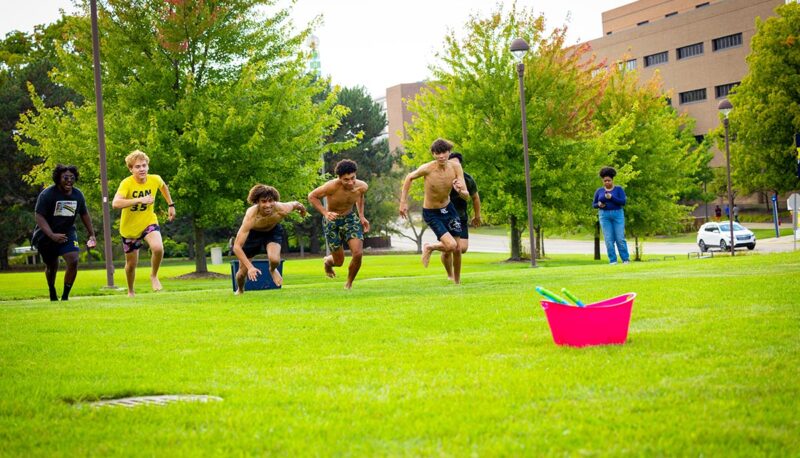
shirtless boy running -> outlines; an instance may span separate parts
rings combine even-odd
[[[331,255],[324,257],[324,268],[328,277],[335,277],[334,267],[342,266],[344,261],[344,253],[343,244],[347,243],[350,249],[352,257],[349,267],[348,276],[344,289],[351,289],[354,280],[361,266],[363,250],[363,233],[368,232],[370,227],[369,222],[364,215],[364,200],[368,185],[363,181],[356,179],[357,164],[351,160],[345,159],[336,164],[335,171],[338,177],[318,187],[308,194],[309,202],[325,217],[324,226],[325,236],[331,250]],[[320,201],[326,197],[326,207]],[[357,210],[357,216],[353,209],[354,203]]]
[[[236,295],[243,295],[246,278],[255,281],[262,272],[252,264],[251,259],[258,254],[266,251],[269,259],[269,269],[275,286],[282,286],[282,278],[278,268],[280,264],[281,252],[281,245],[285,235],[283,228],[279,223],[295,209],[304,217],[307,209],[298,201],[286,203],[279,202],[280,197],[278,192],[275,188],[261,184],[257,184],[249,191],[248,202],[253,205],[247,210],[233,245],[233,251],[239,262],[240,267],[236,275],[237,288]]]
[[[434,160],[423,165],[406,176],[402,189],[399,211],[402,217],[408,218],[408,209],[407,198],[413,180],[424,177],[424,185],[423,218],[436,235],[438,242],[431,244],[423,244],[422,264],[427,268],[433,251],[439,251],[452,254],[453,260],[453,280],[455,284],[460,284],[461,258],[461,252],[458,248],[461,230],[461,225],[458,214],[453,204],[450,200],[450,192],[452,188],[465,200],[469,199],[469,194],[464,181],[463,169],[457,161],[449,161],[449,155],[452,149],[452,144],[442,139],[438,139],[431,145],[431,150]]]

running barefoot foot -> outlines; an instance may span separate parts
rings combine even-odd
[[[423,247],[423,251],[422,258],[421,258],[423,266],[426,268],[428,267],[433,250],[430,248],[430,244],[424,244]]]
[[[271,275],[273,280],[273,282],[277,287],[281,287],[282,285],[282,277],[280,273],[277,269],[275,269],[271,271]]]
[[[154,291],[161,291],[163,288],[157,276],[155,276],[151,275],[150,280],[151,278],[151,284]]]
[[[242,290],[237,288],[237,289],[234,293],[234,295],[239,296],[239,295],[243,295],[243,291]]]
[[[344,285],[344,289],[347,290],[351,290],[352,286],[352,283],[347,283]]]
[[[326,274],[329,278],[333,278],[336,276],[332,265],[330,265],[326,262],[324,262],[324,269]]]
[[[130,297],[135,297],[135,293],[132,291],[128,291],[128,292],[127,296]]]

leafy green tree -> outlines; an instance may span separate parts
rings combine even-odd
[[[619,169],[615,184],[624,186],[628,199],[625,209],[627,233],[634,238],[636,259],[641,260],[642,249],[639,239],[644,236],[677,231],[688,216],[691,208],[679,202],[697,195],[702,190],[700,181],[708,178],[711,155],[706,144],[698,145],[692,132],[694,121],[685,114],[680,115],[666,102],[659,77],[640,83],[637,72],[625,71],[613,66],[608,69],[606,92],[595,116],[596,129],[607,134],[613,131],[616,145],[608,150],[607,164]],[[599,187],[599,178],[595,174],[594,187]]]
[[[53,37],[58,33],[62,24],[56,23],[46,27],[38,26],[32,35],[17,31],[9,33],[0,43],[0,138],[0,212],[3,216],[3,223],[0,227],[0,270],[8,269],[7,253],[11,245],[19,243],[31,233],[34,223],[32,210],[40,187],[26,183],[22,178],[38,161],[20,151],[13,139],[13,134],[22,113],[33,108],[27,89],[29,83],[39,88],[45,105],[49,107],[62,106],[69,100],[80,101],[76,93],[52,81],[48,74],[56,57],[51,45]]]
[[[446,37],[444,48],[438,55],[440,62],[432,68],[434,80],[409,106],[415,117],[405,144],[407,165],[416,166],[432,159],[428,147],[437,136],[450,139],[464,156],[466,169],[479,183],[483,212],[493,221],[508,221],[511,227],[511,259],[521,259],[521,231],[527,226],[527,211],[518,84],[516,66],[508,48],[514,38],[523,37],[533,49],[525,56],[525,88],[533,202],[534,224],[539,232],[544,225],[552,227],[569,227],[589,216],[586,202],[597,166],[602,163],[601,147],[587,144],[592,128],[592,117],[603,91],[603,78],[592,78],[593,61],[583,62],[589,47],[565,47],[565,29],[558,29],[546,36],[544,17],[514,6],[506,14],[500,9],[485,18],[472,16],[466,24],[466,36],[460,40],[453,32]]]
[[[283,200],[301,199],[319,178],[320,156],[334,146],[324,141],[345,111],[336,105],[336,93],[315,100],[328,84],[309,75],[305,71],[306,57],[298,49],[310,30],[294,34],[286,9],[278,9],[272,0],[110,0],[99,2],[99,9],[110,188],[112,195],[120,180],[129,175],[122,158],[135,148],[150,154],[152,173],[160,174],[169,184],[179,215],[187,216],[193,231],[196,271],[206,273],[205,230],[232,225],[246,208],[245,198],[251,185],[261,182],[277,187]],[[36,113],[22,119],[19,143],[29,155],[46,159],[30,176],[37,184],[45,181],[44,171],[55,161],[83,163],[82,178],[98,180],[90,25],[88,17],[67,17],[67,37],[57,46],[61,62],[55,78],[91,101],[83,106],[68,105],[63,109],[46,109],[38,95],[34,98]],[[86,196],[99,200],[99,188]]]
[[[332,140],[338,144],[350,142],[352,146],[337,152],[332,152],[325,155],[325,171],[333,175],[335,165],[340,159],[353,159],[358,165],[358,177],[368,183],[370,188],[366,195],[365,215],[370,222],[372,232],[388,234],[397,216],[397,197],[401,177],[395,169],[400,162],[400,154],[389,151],[388,142],[382,135],[386,122],[386,117],[379,104],[375,102],[364,87],[359,86],[351,88],[343,88],[338,94],[337,100],[338,104],[349,109],[332,136]]]
[[[736,139],[731,144],[731,164],[733,184],[745,195],[756,191],[786,192],[798,189],[798,179],[795,174],[798,154],[793,145],[793,135],[800,131],[800,4],[792,2],[775,8],[776,15],[765,20],[756,20],[756,33],[751,41],[751,52],[747,58],[749,73],[729,97],[734,107],[729,117],[731,137]],[[717,145],[724,151],[724,140],[720,140]]]

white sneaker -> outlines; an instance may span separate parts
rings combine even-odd
[[[610,262],[609,265],[617,265],[617,262]]]
[[[623,261],[623,264],[628,264],[631,262],[629,261]]]

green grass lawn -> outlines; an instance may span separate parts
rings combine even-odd
[[[449,285],[435,259],[426,271],[415,256],[367,256],[353,291],[343,291],[343,278],[325,279],[320,259],[286,261],[284,289],[233,296],[229,280],[179,280],[171,278],[193,270],[188,263],[163,267],[164,292],[147,292],[147,269],[138,271],[140,295],[130,300],[121,292],[100,291],[106,277],[103,271],[81,271],[70,302],[48,302],[42,272],[0,275],[0,410],[0,447],[2,456],[134,455],[139,456],[269,455],[404,456],[793,456],[800,450],[800,370],[800,252],[611,265],[580,256],[547,258],[537,270],[518,263],[505,263],[498,254],[467,255],[462,286]],[[575,348],[555,346],[533,288],[538,284],[558,291],[563,285],[588,302],[631,291],[638,293],[626,345]],[[93,408],[83,403],[104,398],[152,394],[210,394],[224,398],[223,402]],[[225,264],[212,269],[227,273]],[[115,281],[125,282],[120,269]]]

